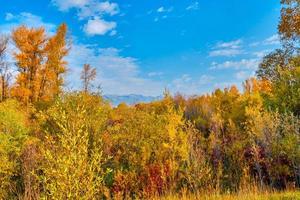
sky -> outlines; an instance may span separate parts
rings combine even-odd
[[[44,26],[49,35],[53,34],[59,24],[66,23],[69,29],[68,36],[71,46],[69,54],[66,58],[68,62],[68,72],[66,76],[66,89],[71,90],[80,88],[80,71],[86,62],[97,69],[97,77],[93,84],[101,87],[104,94],[115,94],[119,95],[134,94],[153,96],[161,95],[166,88],[173,93],[179,92],[186,95],[198,95],[210,92],[217,88],[224,88],[234,84],[241,88],[242,82],[246,79],[254,75],[259,63],[264,55],[280,46],[277,27],[280,16],[280,0],[146,0],[114,0],[110,1],[94,0],[0,0],[0,33],[8,34],[17,26],[22,24],[32,27]]]

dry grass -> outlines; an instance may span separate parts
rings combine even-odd
[[[182,196],[176,195],[170,195],[163,197],[153,198],[153,200],[300,200],[300,191],[291,191],[289,192],[280,192],[272,193],[268,192],[262,193],[242,193],[231,195],[233,194],[227,194],[229,195],[224,194],[220,195],[216,194],[192,195],[180,195]]]

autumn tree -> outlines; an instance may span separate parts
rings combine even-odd
[[[9,38],[8,37],[3,35],[4,36],[0,36],[0,70],[1,88],[1,101],[5,100],[8,96],[8,92],[9,82],[12,76],[10,67],[8,61],[6,60],[8,47]]]
[[[14,54],[19,72],[18,77],[17,75],[16,85],[13,91],[14,95],[26,103],[30,102],[34,102],[37,100],[40,86],[40,71],[42,67],[44,59],[45,53],[44,47],[46,42],[46,36],[44,28],[37,28],[37,29],[21,26],[13,31],[12,36],[14,42],[16,46],[19,51]]]
[[[66,36],[67,28],[65,24],[58,27],[57,32],[54,36],[47,38],[44,28],[29,28],[25,26],[21,26],[13,31],[12,36],[14,42],[18,50],[14,55],[17,65],[19,73],[13,90],[13,94],[25,103],[33,103],[42,100],[51,100],[61,91],[61,87],[63,84],[63,78],[62,76],[66,70],[66,63],[63,59],[67,55],[68,51],[66,40]]]
[[[106,118],[109,107],[107,103],[105,103],[101,97],[89,95],[82,93],[75,93],[73,94],[68,94],[55,102],[55,104],[42,114],[43,131],[45,135],[42,151],[44,157],[44,161],[40,167],[43,172],[42,179],[43,186],[47,191],[42,195],[47,199],[102,199],[104,187],[104,177],[110,170],[103,166],[105,162],[106,158],[103,152],[102,145],[101,135],[105,126]]]
[[[281,19],[278,28],[278,30],[282,40],[283,48],[272,52],[263,59],[256,73],[259,78],[270,81],[273,89],[272,95],[266,98],[265,99],[266,104],[273,109],[282,112],[291,112],[297,115],[300,113],[299,94],[299,86],[300,58],[299,54],[300,24],[300,0],[281,0],[282,7],[281,12]]]
[[[184,169],[184,164],[188,158],[188,136],[185,132],[186,128],[182,116],[182,112],[177,112],[171,99],[166,97],[164,100],[147,104],[141,104],[131,107],[121,104],[114,109],[109,120],[109,125],[107,129],[107,134],[104,141],[110,154],[114,159],[112,165],[116,167],[114,173],[114,180],[112,186],[112,192],[116,194],[120,193],[128,198],[138,198],[149,197],[154,194],[158,194],[181,187],[180,183],[184,178],[181,169]]]
[[[291,42],[298,41],[299,43],[300,35],[300,1],[298,0],[281,0],[282,7],[281,12],[281,19],[278,27],[279,31],[279,32],[284,40],[287,41]]]
[[[290,67],[289,62],[292,58],[292,51],[289,49],[276,49],[276,50],[272,52],[265,56],[259,66],[258,70],[256,72],[256,76],[257,74],[258,78],[268,80],[272,82],[278,81],[280,78],[280,70],[287,69]]]
[[[82,81],[83,87],[84,92],[88,92],[91,85],[91,83],[96,77],[96,68],[92,68],[90,64],[84,64],[81,74],[81,77],[80,77]]]
[[[273,94],[274,98],[270,100],[272,100],[274,109],[277,109],[282,112],[291,112],[299,116],[300,114],[300,66],[298,66],[293,69],[289,70],[285,70],[281,71],[281,79],[277,82],[274,85],[274,90]]]
[[[63,80],[63,76],[66,71],[66,66],[67,62],[63,59],[68,53],[69,49],[67,46],[66,40],[67,28],[66,24],[63,24],[58,27],[56,35],[55,35],[48,40],[45,47],[45,51],[46,61],[41,70],[41,76],[39,94],[38,96],[39,100],[48,100],[53,98],[61,92],[61,88],[64,82]]]
[[[269,107],[275,110],[278,110],[282,112],[292,112],[295,114],[300,114],[300,106],[299,101],[300,97],[299,94],[300,81],[299,77],[300,69],[300,58],[298,54],[294,51],[290,49],[279,49],[264,57],[264,58],[260,64],[258,69],[256,73],[260,81],[265,81],[272,89],[272,93],[269,93],[270,95],[265,96],[265,104]]]

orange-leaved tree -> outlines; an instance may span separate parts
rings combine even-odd
[[[39,73],[42,66],[44,55],[45,54],[44,47],[46,40],[46,36],[44,28],[39,28],[35,29],[31,28],[28,28],[24,26],[21,26],[14,30],[12,34],[12,38],[18,50],[14,55],[19,72],[16,80],[16,84],[13,90],[13,95],[17,97],[22,101],[26,103],[30,102],[34,102],[37,98],[38,91],[39,87]]]
[[[67,55],[68,51],[66,40],[66,36],[67,28],[65,24],[63,24],[57,28],[57,33],[48,39],[44,28],[29,28],[25,26],[21,26],[15,29],[12,34],[12,38],[18,51],[14,53],[19,73],[17,76],[15,86],[13,87],[12,94],[24,103],[34,103],[43,100],[50,100],[60,92],[63,81],[62,75],[66,70],[66,62],[62,59]]]
[[[46,61],[43,67],[41,77],[40,84],[39,97],[38,95],[39,100],[48,100],[53,98],[58,95],[61,91],[61,86],[64,84],[63,75],[66,71],[66,66],[67,62],[63,58],[68,54],[69,48],[68,48],[66,40],[67,28],[66,24],[63,24],[58,27],[56,35],[55,35],[49,39],[45,47]]]

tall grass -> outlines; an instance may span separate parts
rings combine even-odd
[[[300,191],[286,191],[284,192],[261,192],[259,193],[255,192],[251,193],[251,192],[242,193],[242,192],[235,194],[190,194],[172,195],[172,194],[162,197],[156,197],[151,200],[300,200]]]

